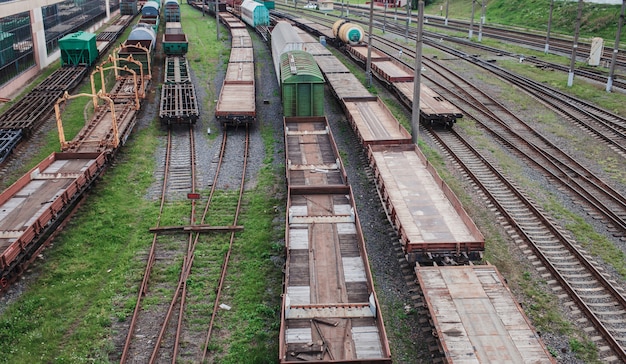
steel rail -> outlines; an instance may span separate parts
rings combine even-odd
[[[222,292],[223,286],[226,276],[228,265],[235,237],[235,232],[233,231],[230,236],[229,245],[222,267],[212,314],[205,341],[201,361],[199,362],[205,362],[208,349],[209,340],[210,340],[215,320],[219,306],[219,301]],[[247,168],[247,164],[249,149],[250,133],[248,125],[246,125],[245,149],[243,159],[243,165],[241,178],[241,182],[239,188],[239,194],[235,214],[233,221],[233,226],[237,225],[243,197],[245,184],[245,179]]]
[[[152,242],[146,265],[142,282],[138,293],[137,300],[133,313],[127,336],[121,356],[120,363],[123,364],[127,361],[130,347],[134,334],[135,328],[139,314],[141,310],[142,297],[146,295],[150,275],[154,264],[155,258],[156,246],[158,239],[158,233],[154,233]],[[166,193],[170,164],[172,131],[170,129],[168,132],[163,182],[161,192],[159,212],[157,217],[156,226],[160,226],[161,219],[163,215],[166,197]]]

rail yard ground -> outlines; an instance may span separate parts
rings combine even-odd
[[[0,356],[11,362],[114,362],[118,360],[128,316],[132,311],[150,237],[148,229],[154,225],[157,207],[149,195],[158,177],[155,172],[164,132],[159,128],[157,88],[153,87],[142,112],[139,128],[69,224],[21,281],[2,297],[0,308]],[[281,106],[276,78],[269,72],[259,72],[272,62],[269,52],[255,35],[256,70],[261,76],[257,87],[261,125],[255,128],[258,159],[250,178],[245,211],[241,223],[246,228],[239,238],[227,284],[230,288],[223,300],[234,309],[219,316],[220,337],[210,344],[214,354],[211,362],[230,363],[253,362],[276,362],[280,303],[284,225],[284,180]],[[405,276],[412,274],[400,269],[398,252],[388,245],[396,238],[384,214],[358,143],[335,101],[327,97],[325,106],[352,185],[365,235],[371,264],[395,363],[427,363],[431,361],[426,345],[430,332],[427,320],[417,314]],[[554,294],[528,263],[520,263],[519,254],[491,213],[472,192],[472,188],[437,151],[437,147],[421,135],[420,145],[445,179],[460,197],[486,237],[488,260],[499,268],[560,363],[593,362],[593,349],[560,308]],[[212,120],[216,89],[221,83],[228,52],[227,29],[221,28],[221,42],[217,44],[214,18],[205,17],[185,4],[183,9],[183,26],[190,38],[190,61],[201,103],[201,119],[196,127],[202,150],[198,168],[209,172],[214,145],[219,144],[219,128]],[[509,153],[494,147],[492,141],[478,133],[469,120],[462,119],[455,128],[474,137],[520,185],[529,186],[530,193],[575,233],[578,240],[589,243],[590,250],[609,263],[606,269],[621,281],[625,273],[623,249],[610,249],[605,238],[592,233],[592,226],[574,214],[580,207],[567,205],[559,197],[545,194],[542,177],[526,174]],[[560,140],[565,148],[589,160],[607,161],[597,167],[624,189],[623,161],[595,149],[586,135],[568,133],[556,116],[543,112],[530,97],[512,91],[504,84],[459,62],[451,61],[489,91],[505,96],[503,101],[530,119],[541,120],[537,125]],[[2,172],[2,184],[14,180],[58,146],[56,130],[49,122],[36,137],[41,139],[10,168]],[[585,84],[577,78],[577,90],[593,99],[624,97],[615,93],[606,96],[601,86]],[[406,111],[381,88],[379,94],[407,126],[409,118]],[[200,302],[203,282],[193,282],[199,289],[193,294],[200,318],[212,301]],[[81,124],[84,106],[74,103],[65,112],[75,116],[76,131]],[[557,84],[563,84],[567,76],[548,73]],[[512,67],[523,67],[510,60],[503,60]],[[162,279],[177,279],[162,271]],[[185,210],[187,201],[179,201],[180,210]],[[204,323],[194,322],[200,332]]]

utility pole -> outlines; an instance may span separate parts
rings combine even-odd
[[[386,30],[386,20],[387,6],[387,2],[385,2],[384,5],[384,9],[383,26],[383,30],[382,28],[383,34],[384,34]]]
[[[613,52],[610,67],[608,79],[606,87],[606,92],[611,92],[615,67],[616,59],[618,51],[621,33],[622,28],[624,21],[626,5],[626,0],[623,0],[618,24]]]
[[[471,18],[469,28],[469,32],[468,37],[470,42],[473,36],[473,26],[475,10],[475,6],[476,0],[472,0],[472,7]]]
[[[481,42],[482,40],[482,31],[483,25],[485,21],[485,0],[482,0],[481,11],[481,16],[479,24],[479,29],[478,42]]]
[[[372,86],[371,58],[372,37],[373,27],[373,8],[374,0],[370,0],[370,11],[369,18],[368,41],[368,47],[366,67],[366,76],[368,88]]]
[[[215,9],[216,25],[216,29],[217,39],[219,42],[220,38],[220,33],[219,14],[219,0],[215,0]]]
[[[582,14],[583,0],[579,0],[578,7],[577,17],[575,27],[575,31],[572,49],[571,60],[569,69],[567,86],[570,87],[573,85],[574,74],[576,58],[577,51],[578,45],[578,40],[580,29],[580,25]]]
[[[407,14],[406,19],[405,41],[406,42],[408,42],[409,28],[411,11],[410,10],[410,6],[411,0],[407,0],[406,7]]]
[[[448,16],[449,4],[449,0],[447,0],[446,3],[446,12],[444,24],[445,25],[447,26],[448,24]]]
[[[412,142],[417,145],[419,131],[420,109],[420,95],[422,59],[422,44],[423,40],[422,38],[424,18],[424,1],[420,0],[418,3],[418,23],[416,43],[416,53],[414,77],[414,90],[412,106],[412,116],[411,120],[412,130],[411,132],[412,136]]]
[[[549,42],[551,29],[552,21],[553,10],[554,4],[554,0],[551,0],[550,7],[548,24],[547,29],[546,42],[544,50],[544,54],[548,54],[549,50]]]

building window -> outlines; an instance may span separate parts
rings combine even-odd
[[[105,5],[105,0],[69,0],[49,6],[42,7],[42,11],[46,41],[46,47],[48,55],[58,49],[58,40],[66,35],[79,30],[83,30],[88,28],[95,23],[106,16]],[[110,0],[110,8],[113,10],[119,7],[119,0]]]
[[[25,12],[16,15],[0,18],[0,85],[3,85],[21,73],[35,64],[32,37],[31,25],[29,12]]]

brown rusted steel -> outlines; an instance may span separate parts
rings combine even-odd
[[[227,252],[222,265],[222,269],[217,289],[213,310],[206,337],[202,357],[200,362],[205,362],[208,350],[208,346],[211,336],[215,319],[218,311],[221,294],[227,271],[228,264],[235,236],[235,232],[231,232],[228,251]],[[241,205],[243,197],[245,183],[245,179],[249,149],[250,134],[249,127],[246,125],[246,131],[245,150],[243,158],[243,165],[239,190],[239,195],[234,217],[233,224],[236,225],[238,221],[239,214],[241,210]],[[215,186],[216,182],[212,185]]]
[[[201,224],[196,225],[180,226],[167,226],[154,228],[150,228],[149,232],[155,233],[174,232],[191,232],[224,231],[241,231],[245,228],[241,225],[235,226],[216,226]]]

